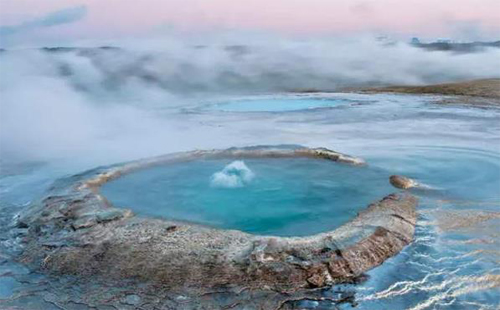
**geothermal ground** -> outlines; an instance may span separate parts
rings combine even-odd
[[[1,251],[0,306],[7,309],[344,309],[354,306],[358,309],[494,309],[498,306],[500,281],[498,232],[500,197],[500,111],[492,102],[498,100],[480,89],[495,89],[497,80],[466,83],[466,97],[438,89],[462,89],[463,85],[382,89],[375,92],[287,94],[204,100],[186,107],[154,111],[158,116],[138,130],[151,134],[149,124],[160,131],[162,123],[194,139],[157,148],[157,153],[169,155],[133,161],[124,157],[122,165],[102,159],[102,167],[72,158],[2,164]],[[252,234],[238,230],[222,230],[202,217],[199,222],[167,214],[163,217],[129,211],[125,201],[118,203],[110,196],[106,198],[106,186],[156,167],[214,159],[223,160],[225,165],[215,166],[203,179],[208,189],[243,190],[266,175],[252,166],[252,159],[269,157],[278,160],[299,157],[347,167],[353,171],[373,171],[369,179],[383,189],[382,182],[395,194],[374,198],[371,205],[350,204],[349,196],[342,197],[342,207],[352,214],[349,219],[319,233],[298,237],[288,231],[287,237]],[[404,190],[390,188],[389,179],[392,175],[408,176],[420,185]],[[361,174],[359,183],[352,182],[353,195],[371,197]],[[342,170],[332,170],[331,176],[321,176],[319,187],[338,181]],[[140,151],[145,142],[137,139],[135,158],[143,157]],[[249,145],[279,145],[285,143],[293,146],[243,148]],[[314,220],[315,209],[310,208],[302,216]],[[105,147],[114,139],[106,137],[100,147]],[[171,141],[166,130],[159,136]],[[216,148],[221,151],[190,151]],[[290,110],[290,100],[297,107]]]

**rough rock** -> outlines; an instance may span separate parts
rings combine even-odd
[[[392,175],[389,180],[390,180],[391,185],[392,185],[397,188],[402,189],[409,189],[415,187],[419,185],[416,181],[407,177],[398,175]]]
[[[188,152],[96,169],[61,181],[52,188],[48,196],[19,216],[18,222],[28,230],[24,252],[20,259],[34,268],[52,274],[65,274],[113,280],[124,279],[151,283],[173,290],[191,288],[203,292],[220,287],[263,288],[283,292],[290,292],[309,287],[322,287],[336,283],[353,282],[366,271],[381,264],[388,258],[396,254],[412,241],[416,222],[416,198],[408,194],[392,194],[370,205],[349,222],[333,231],[305,237],[286,237],[257,236],[234,230],[225,230],[166,220],[135,217],[130,211],[113,207],[99,192],[99,186],[112,179],[141,168],[182,161],[213,158],[274,157],[313,157],[359,165],[362,160],[325,149],[289,148],[252,148]]]

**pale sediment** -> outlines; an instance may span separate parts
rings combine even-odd
[[[396,254],[413,240],[416,220],[416,198],[408,194],[392,194],[369,206],[349,222],[332,231],[306,237],[284,237],[258,236],[234,230],[224,230],[176,221],[138,217],[128,210],[113,207],[99,192],[99,187],[107,181],[136,170],[158,165],[202,159],[227,158],[272,158],[305,157],[318,158],[361,166],[362,160],[323,148],[315,149],[300,147],[254,147],[180,153],[98,169],[60,181],[51,190],[48,197],[19,216],[18,225],[28,228],[22,261],[40,270],[54,274],[66,274],[107,279],[131,279],[153,283],[172,289],[191,288],[202,293],[215,287],[228,286],[252,289],[265,289],[289,292],[308,287],[321,287],[337,283],[351,282],[368,270],[383,263],[386,259]]]

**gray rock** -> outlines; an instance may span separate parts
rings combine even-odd
[[[63,182],[64,186],[52,189],[49,195],[54,198],[43,200],[21,215],[20,220],[30,227],[41,227],[28,230],[25,249],[20,259],[34,267],[53,274],[68,274],[107,280],[133,279],[138,282],[156,284],[171,291],[182,290],[188,287],[202,294],[228,284],[251,290],[264,288],[281,292],[291,292],[308,287],[320,287],[336,283],[351,282],[368,270],[383,263],[386,259],[396,254],[412,241],[415,228],[417,199],[409,194],[392,194],[370,205],[355,218],[335,230],[307,237],[269,237],[252,235],[240,231],[215,229],[204,226],[166,220],[134,217],[130,211],[114,208],[99,192],[99,186],[126,173],[152,166],[191,160],[220,158],[311,157],[357,165],[363,161],[326,149],[299,148],[251,148],[203,151],[180,153],[143,160],[96,170],[81,174]],[[48,236],[55,242],[68,245],[55,248],[40,247],[40,241]],[[126,304],[140,302],[142,296],[138,292],[124,299]]]

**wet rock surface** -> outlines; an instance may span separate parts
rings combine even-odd
[[[409,189],[415,187],[419,185],[416,181],[410,178],[404,176],[396,175],[391,175],[389,179],[390,183],[395,187],[401,189]]]
[[[256,236],[239,231],[216,229],[182,222],[136,217],[129,210],[114,208],[99,192],[99,186],[112,179],[129,172],[151,166],[203,158],[290,157],[313,157],[357,165],[364,164],[361,160],[326,149],[311,149],[299,147],[258,147],[250,148],[181,153],[94,170],[61,181],[53,187],[47,198],[18,216],[17,224],[23,231],[23,249],[18,261],[48,275],[71,276],[112,287],[122,287],[125,282],[138,289],[133,291],[115,292],[112,299],[124,307],[135,307],[168,309],[195,303],[207,298],[207,308],[221,308],[210,305],[221,297],[230,309],[251,302],[255,294],[263,295],[269,304],[265,309],[286,309],[293,302],[309,296],[311,289],[321,289],[334,284],[353,283],[363,278],[363,273],[382,263],[412,241],[416,220],[416,198],[408,194],[392,194],[369,206],[350,222],[333,231],[306,237],[274,237]]]

